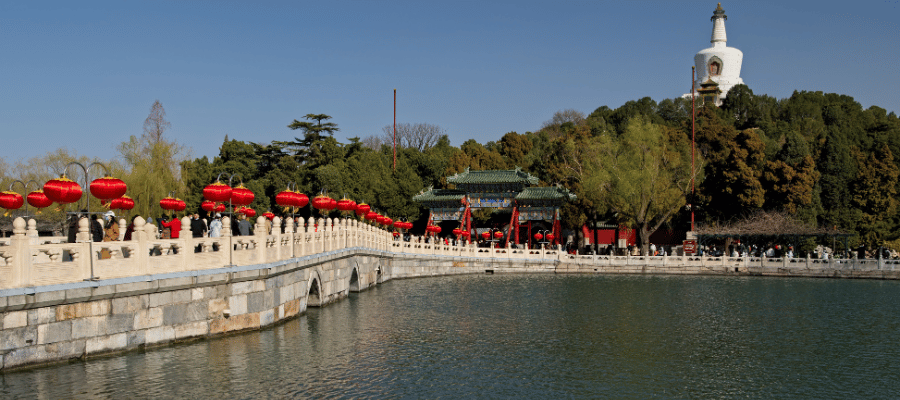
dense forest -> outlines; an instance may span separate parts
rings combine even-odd
[[[340,129],[340,117],[313,113],[287,124],[296,133],[294,141],[248,142],[225,139],[216,158],[178,159],[185,149],[163,135],[168,123],[160,102],[155,103],[142,135],[119,145],[120,157],[107,163],[129,184],[129,194],[157,200],[172,191],[185,200],[189,210],[199,210],[203,188],[219,176],[235,185],[242,183],[257,195],[251,208],[281,212],[274,202],[275,195],[291,184],[310,196],[325,191],[334,198],[347,197],[367,204],[393,218],[407,218],[417,224],[415,230],[423,229],[428,212],[410,199],[427,187],[446,188],[446,177],[469,168],[473,170],[521,168],[540,179],[542,185],[560,184],[576,193],[578,201],[563,208],[563,227],[576,228],[589,221],[627,224],[638,230],[641,240],[659,228],[688,230],[692,204],[698,223],[710,225],[736,220],[764,210],[786,212],[805,222],[856,234],[852,243],[896,247],[900,218],[897,193],[900,167],[892,154],[900,152],[900,118],[876,106],[865,109],[850,96],[817,92],[795,92],[786,100],[754,94],[748,86],[733,86],[720,107],[697,104],[694,135],[696,145],[692,169],[692,137],[691,101],[680,98],[657,102],[647,97],[613,108],[603,105],[587,115],[571,109],[558,112],[534,132],[508,132],[495,142],[479,143],[473,138],[455,147],[440,127],[427,124],[401,124],[395,169],[388,128],[382,136],[355,137],[342,144],[332,134]],[[14,179],[49,179],[33,166],[62,165],[70,155],[59,150],[45,157],[12,167],[2,164],[4,189]],[[147,203],[133,210],[143,214],[161,213],[157,206]],[[693,200],[691,194],[692,176],[695,186]],[[491,134],[473,132],[469,137]]]

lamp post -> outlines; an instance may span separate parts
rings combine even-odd
[[[537,243],[544,249],[544,245],[550,242],[553,238],[552,231],[544,229],[546,230],[538,230],[534,237]]]

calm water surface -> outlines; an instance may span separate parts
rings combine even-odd
[[[900,282],[852,280],[634,276],[476,275],[392,281],[322,309],[311,309],[305,316],[266,330],[117,356],[0,375],[1,398],[480,398],[897,398],[900,394]]]

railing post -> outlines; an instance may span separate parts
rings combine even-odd
[[[135,244],[136,275],[149,275],[149,261],[151,248],[150,247],[150,239],[154,233],[154,229],[153,225],[147,223],[142,217],[138,216],[134,221],[134,231],[132,234],[132,240]]]
[[[192,232],[190,229],[191,222],[191,218],[187,216],[181,217],[181,230],[179,234],[179,239],[182,243],[182,247],[179,254],[182,257],[177,257],[181,260],[180,271],[184,271],[189,269],[188,266],[196,265],[195,261],[196,257],[194,251],[194,242]]]
[[[265,221],[266,217],[262,216],[258,216],[254,228],[253,236],[256,238],[256,246],[255,251],[257,255],[257,263],[264,263],[268,262],[267,257],[268,233]]]
[[[13,258],[7,260],[7,262],[12,261],[14,276],[12,280],[12,287],[21,287],[32,286],[31,281],[32,262],[30,240],[26,235],[26,223],[23,218],[19,217],[13,221],[13,235],[10,239],[9,246],[11,250],[8,255]]]

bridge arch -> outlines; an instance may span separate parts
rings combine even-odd
[[[356,267],[353,267],[351,272],[349,286],[349,291],[352,292],[358,292],[360,291],[360,287],[359,276],[358,271]]]
[[[307,307],[321,307],[323,303],[324,294],[322,292],[322,287],[321,280],[317,272],[312,272],[310,276],[308,284],[307,303]]]

